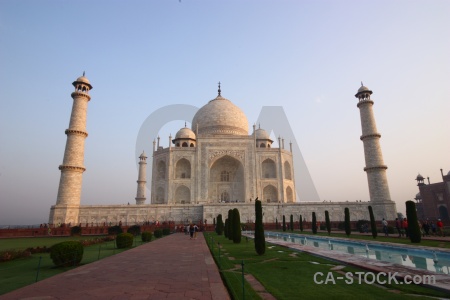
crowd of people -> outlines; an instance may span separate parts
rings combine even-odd
[[[422,222],[418,221],[421,232],[423,237],[430,236],[440,236],[444,237],[445,235],[443,228],[443,223],[441,219],[438,219],[436,223],[432,221],[426,220]],[[408,226],[408,222],[407,218],[400,219],[396,217],[395,224],[398,233],[398,237],[409,237]],[[386,222],[386,228],[385,235],[387,230],[387,222],[383,218],[383,229]]]

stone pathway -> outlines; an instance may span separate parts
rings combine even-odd
[[[196,240],[192,240],[182,233],[176,233],[93,263],[79,267],[1,296],[0,299],[26,299],[30,300],[57,299],[81,299],[85,300],[94,299],[150,299],[154,300],[163,299],[185,300],[192,299],[206,300],[213,299],[228,300],[230,298],[201,232]]]

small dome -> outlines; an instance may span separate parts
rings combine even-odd
[[[175,140],[180,139],[189,139],[196,140],[196,136],[194,132],[190,129],[186,127],[185,127],[183,128],[182,128],[176,133]]]
[[[358,90],[358,93],[366,91],[370,91],[368,87],[367,89],[367,87],[362,85]]]
[[[420,198],[421,200],[421,195],[422,194],[418,193],[417,192],[416,197],[418,200]]]
[[[76,81],[78,82],[82,82],[87,84],[90,85],[90,81],[83,75],[84,76],[78,77]]]
[[[141,155],[140,154],[139,158],[147,158],[147,157],[144,151],[143,151]]]
[[[255,131],[257,141],[258,140],[270,140],[270,137],[268,133],[263,129],[260,128]]]
[[[214,99],[209,102],[197,111],[191,123],[193,129],[198,128],[198,134],[215,134],[238,135],[248,135],[248,121],[245,115],[240,108],[235,105],[229,100],[219,95]]]
[[[450,171],[446,174],[449,175],[450,175]]]
[[[424,180],[424,177],[419,173],[416,178],[416,180]]]

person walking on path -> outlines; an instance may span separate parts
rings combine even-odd
[[[190,238],[191,239],[193,239],[194,235],[194,228],[193,224],[190,224],[189,228]]]
[[[439,235],[443,237],[445,236],[443,230],[443,221],[442,223],[441,219],[438,219],[437,223],[436,224],[438,229]]]
[[[388,236],[388,223],[383,217],[382,223],[383,227],[383,231],[385,234],[385,236]]]
[[[198,238],[197,237],[198,227],[195,223],[194,225],[194,239]]]

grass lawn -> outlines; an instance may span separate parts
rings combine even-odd
[[[244,273],[253,275],[276,299],[362,299],[404,299],[409,294],[424,295],[415,297],[413,299],[430,299],[426,295],[441,297],[449,296],[444,293],[419,286],[407,285],[396,285],[381,287],[364,283],[360,284],[355,279],[353,284],[346,284],[345,280],[336,280],[334,285],[331,281],[327,284],[315,284],[313,275],[320,271],[325,275],[319,279],[325,280],[328,273],[332,272],[334,278],[345,276],[341,272],[352,272],[365,271],[352,267],[346,267],[339,271],[330,270],[339,264],[338,263],[304,253],[298,252],[276,245],[266,244],[266,254],[260,257],[255,252],[253,240],[244,238],[240,244],[235,244],[223,236],[219,236],[214,233],[205,233],[206,240],[219,267],[225,282],[234,299],[242,299],[242,285],[241,262],[244,261]],[[245,285],[246,299],[262,299],[253,291],[248,291],[249,285]],[[221,246],[219,259],[218,241]],[[211,249],[212,237],[214,241]]]
[[[378,234],[377,238],[374,239],[371,234],[352,234],[348,237],[343,233],[338,233],[331,231],[330,235],[325,231],[318,231],[316,236],[330,237],[347,238],[358,240],[362,240],[380,242],[385,242],[403,244],[415,246],[438,247],[442,248],[446,248],[450,249],[450,243],[445,241],[431,240],[426,240],[422,239],[420,243],[412,243],[409,238],[401,237],[403,238],[398,238],[396,233],[388,237],[385,237],[384,234]],[[292,233],[306,235],[315,235],[310,231],[305,231],[295,230],[292,232],[291,230],[283,232],[287,234]],[[283,233],[282,230],[275,230],[272,232],[279,232]]]
[[[25,250],[26,248],[33,247],[33,248],[46,246],[47,248],[57,243],[65,241],[82,240],[87,240],[96,238],[100,237],[100,238],[105,236],[80,236],[60,237],[54,236],[56,237],[47,236],[49,237],[36,237],[14,238],[4,238],[0,239],[0,251],[9,250],[13,249],[16,250]]]
[[[28,285],[34,283],[36,279],[40,280],[48,278],[71,269],[74,267],[60,268],[56,268],[51,259],[49,253],[41,253],[39,254],[34,254],[30,257],[6,262],[0,264],[0,295]],[[71,240],[90,239],[95,237],[57,237],[35,238],[22,238],[0,239],[1,250],[12,249],[24,249],[37,246],[41,247],[45,246],[49,247],[59,242]],[[114,241],[103,243],[85,247],[83,257],[81,264],[87,264],[112,255],[125,251],[124,249],[117,249]],[[142,240],[138,236],[135,240],[135,245],[140,245]]]

